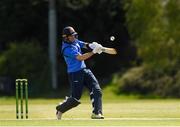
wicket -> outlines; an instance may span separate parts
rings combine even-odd
[[[16,119],[19,119],[19,98],[20,100],[20,114],[22,120],[23,118],[23,99],[24,101],[23,95],[25,95],[25,115],[27,120],[28,118],[28,80],[26,79],[16,79],[16,84],[15,82],[16,88]]]

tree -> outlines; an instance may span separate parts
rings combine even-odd
[[[180,11],[180,4],[179,0],[173,0],[161,1],[153,0],[149,1],[145,0],[131,0],[125,1],[125,5],[128,29],[133,40],[136,44],[138,52],[138,56],[142,59],[142,63],[139,67],[135,67],[126,72],[116,83],[119,86],[118,93],[124,92],[125,93],[138,93],[144,95],[149,95],[149,94],[157,96],[166,97],[180,97],[179,91],[180,87],[180,81],[179,83],[180,73],[180,52],[179,33],[180,29],[179,25],[180,17],[179,15]]]

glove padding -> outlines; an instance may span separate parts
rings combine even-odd
[[[94,50],[92,51],[95,55],[96,53],[101,54],[102,52],[101,48],[102,50],[102,45],[97,43],[98,42],[93,42],[89,44],[89,47]]]
[[[98,54],[101,54],[102,52],[102,46],[100,46],[97,51]]]
[[[102,45],[98,44],[96,44],[95,47],[92,52],[95,54],[97,53],[100,54],[102,53]]]
[[[89,46],[91,49],[95,49],[95,47],[99,44],[97,42],[93,42],[89,44]]]

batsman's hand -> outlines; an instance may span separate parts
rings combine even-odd
[[[89,44],[89,46],[91,49],[95,49],[95,47],[99,44],[97,42],[93,42]]]
[[[93,42],[89,44],[89,47],[92,49],[96,48],[94,47],[102,46],[102,45],[96,42]]]
[[[102,45],[98,44],[96,44],[96,45],[92,52],[95,54],[97,53],[100,54],[102,53]]]

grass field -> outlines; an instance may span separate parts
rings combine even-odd
[[[100,126],[132,126],[130,127],[137,126],[156,126],[160,127],[171,126],[180,126],[180,100],[160,100],[162,99],[151,100],[141,99],[143,100],[135,99],[124,99],[104,100],[103,108],[104,112],[105,118],[104,120],[90,120],[91,110],[91,105],[89,99],[82,99],[82,104],[75,108],[64,114],[62,120],[58,121],[55,116],[55,105],[61,100],[53,99],[29,99],[29,120],[15,120],[15,98],[0,98],[0,126],[93,126],[91,127]]]

